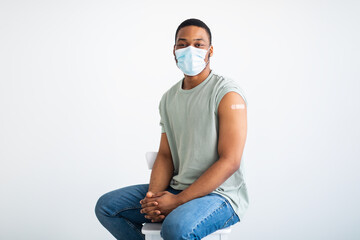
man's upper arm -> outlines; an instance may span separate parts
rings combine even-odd
[[[232,91],[225,94],[221,100],[219,104],[218,110],[219,126],[219,131],[218,152],[220,157],[228,160],[234,164],[238,169],[240,166],[240,162],[245,144],[247,132],[247,111],[246,104],[244,100],[239,93]]]
[[[166,133],[164,132],[162,133],[161,134],[160,144],[159,148],[158,153],[159,154],[163,156],[168,159],[172,160],[171,152],[167,137]]]

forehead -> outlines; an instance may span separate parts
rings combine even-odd
[[[209,38],[208,34],[205,29],[197,26],[188,26],[181,28],[178,33],[176,41],[177,39],[177,42],[179,38],[184,38],[190,40],[195,39],[199,39],[201,38],[208,42],[209,42]]]

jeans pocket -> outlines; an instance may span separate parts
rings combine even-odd
[[[230,227],[230,226],[235,224],[240,221],[240,220],[236,213],[233,213],[233,214],[226,222],[222,228],[225,228]]]

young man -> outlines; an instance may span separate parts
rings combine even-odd
[[[159,105],[161,133],[160,147],[151,173],[150,184],[143,184],[130,186],[118,189],[105,194],[99,198],[95,208],[96,216],[104,227],[117,239],[137,240],[144,239],[141,230],[142,224],[146,222],[162,222],[161,237],[166,240],[200,239],[219,229],[227,227],[238,222],[243,218],[249,203],[246,185],[244,180],[241,162],[247,134],[247,102],[241,89],[235,81],[221,76],[213,72],[210,68],[210,58],[213,54],[213,47],[211,43],[211,32],[207,25],[198,19],[188,19],[180,24],[175,35],[175,43],[173,51],[176,63],[184,74],[184,78],[172,86],[162,97]]]

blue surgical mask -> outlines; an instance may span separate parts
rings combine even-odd
[[[192,46],[188,46],[188,47],[175,50],[175,54],[177,61],[177,65],[179,69],[181,69],[184,74],[189,76],[193,76],[197,75],[204,70],[204,69],[209,62],[205,62],[205,57],[210,47],[207,50],[198,48]]]

